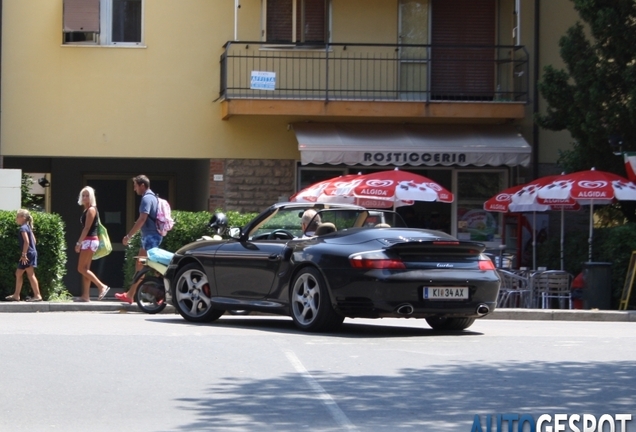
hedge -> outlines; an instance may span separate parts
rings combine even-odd
[[[60,216],[56,214],[37,212],[31,212],[34,220],[34,234],[36,238],[36,246],[38,253],[38,266],[35,273],[38,280],[42,296],[46,300],[53,300],[71,298],[63,283],[63,278],[66,273],[66,260],[67,262],[65,235],[65,225]],[[15,288],[15,273],[20,255],[19,242],[18,238],[19,232],[18,226],[15,222],[17,211],[0,211],[0,299],[13,293]],[[23,275],[24,279],[21,297],[25,298],[33,294],[27,277]]]
[[[209,222],[212,216],[210,212],[191,212],[174,210],[171,212],[175,223],[173,228],[164,238],[159,248],[172,252],[174,252],[183,246],[196,240],[205,235],[212,236],[215,234],[209,226]],[[130,239],[128,248],[126,250],[124,268],[124,282],[125,286],[129,286],[135,271],[135,259],[141,244],[141,238],[139,232]],[[241,227],[254,218],[258,213],[248,213],[242,214],[235,211],[226,211],[216,210],[226,214],[230,227]]]

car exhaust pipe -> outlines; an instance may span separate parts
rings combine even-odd
[[[480,304],[477,308],[476,312],[480,317],[485,315],[489,313],[490,312],[490,308],[485,304]]]
[[[414,311],[414,309],[412,305],[410,304],[406,304],[399,306],[397,309],[397,313],[401,315],[411,315]]]

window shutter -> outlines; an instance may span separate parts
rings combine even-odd
[[[99,33],[100,29],[100,0],[64,0],[63,5],[63,30],[65,33],[70,32],[94,32]]]
[[[324,42],[326,39],[326,0],[267,0],[267,31],[266,40],[269,42],[292,42],[293,21],[296,20],[296,42]],[[296,17],[293,16],[293,12],[294,2],[296,2]],[[302,12],[304,11],[305,15],[303,20]]]
[[[266,40],[269,42],[291,42],[292,38],[292,15],[293,5],[292,0],[267,0],[267,31]]]
[[[491,48],[466,48],[461,45],[480,46],[495,46],[496,12],[496,0],[432,0],[432,69],[431,86],[434,99],[492,100],[494,93],[495,67],[495,50]]]
[[[297,41],[310,42],[317,42],[324,43],[326,40],[326,28],[325,24],[326,12],[326,4],[325,0],[304,0],[304,11],[305,15],[304,20],[301,14],[303,9],[300,5],[300,0],[297,12]],[[301,22],[305,24],[303,29],[301,24]]]

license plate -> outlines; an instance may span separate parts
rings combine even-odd
[[[426,300],[464,300],[469,298],[469,291],[468,287],[428,287],[424,286],[423,289],[423,298]]]

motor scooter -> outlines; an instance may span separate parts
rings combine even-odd
[[[156,314],[162,312],[171,300],[169,291],[166,288],[167,284],[164,283],[164,276],[173,254],[160,248],[154,248],[147,251],[148,256],[135,257],[144,266],[134,274],[132,284],[140,282],[138,288],[135,294],[135,300],[140,310],[149,314]]]
[[[134,299],[141,311],[150,314],[156,314],[162,312],[165,308],[167,304],[172,302],[170,293],[168,288],[169,284],[163,279],[174,253],[158,248],[152,248],[147,251],[147,256],[139,256],[135,258],[143,265],[141,269],[137,271],[133,277],[132,284],[140,282]],[[210,240],[223,240],[223,235],[227,235],[233,230],[228,230],[228,221],[226,216],[222,213],[217,213],[210,219],[210,227],[215,233],[212,237],[208,236],[203,236],[195,241]],[[246,311],[230,311],[231,314],[244,315],[250,313]]]

